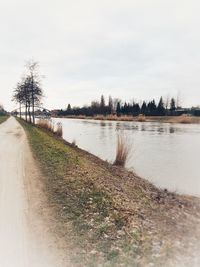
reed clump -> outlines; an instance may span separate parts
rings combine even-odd
[[[50,132],[54,133],[54,123],[53,125],[52,121],[43,119],[40,119],[37,123],[38,126]]]
[[[57,124],[57,128],[55,132],[54,133],[59,137],[63,137],[63,130],[62,123],[58,122]]]
[[[62,137],[63,135],[63,128],[61,123],[59,122],[58,121],[56,129],[54,124],[51,120],[41,119],[37,122],[37,125],[41,128],[45,129],[45,130],[50,132],[54,134],[59,137]]]
[[[146,116],[142,114],[140,114],[137,119],[138,122],[146,122]]]
[[[77,147],[77,144],[75,139],[74,138],[71,144],[73,147]]]
[[[173,123],[177,123],[188,124],[195,123],[196,121],[194,117],[183,114],[184,115],[178,116],[173,118],[172,121]]]
[[[130,153],[130,146],[123,135],[118,135],[117,138],[117,143],[116,156],[115,160],[113,164],[117,166],[121,166],[124,167],[128,158],[128,157]]]

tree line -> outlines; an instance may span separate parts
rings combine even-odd
[[[140,114],[147,116],[157,116],[174,115],[176,110],[180,107],[178,101],[173,98],[170,99],[168,98],[164,101],[162,96],[157,104],[154,99],[150,101],[143,101],[141,104],[137,102],[133,101],[132,103],[128,102],[123,102],[119,99],[114,98],[114,100],[110,95],[107,104],[104,96],[102,95],[99,101],[92,101],[90,105],[81,107],[72,107],[69,103],[66,109],[62,109],[57,111],[57,116],[64,116],[75,115],[73,116],[83,115],[88,116],[103,115],[105,116],[115,114],[118,116],[124,115],[137,116]]]
[[[16,88],[14,89],[13,100],[14,101],[19,104],[19,109],[20,119],[22,115],[22,109],[25,109],[25,120],[31,122],[35,125],[35,108],[41,105],[41,101],[43,96],[43,91],[41,87],[40,76],[38,72],[38,64],[39,63],[30,61],[26,66],[26,73],[22,78],[20,82],[18,82]]]

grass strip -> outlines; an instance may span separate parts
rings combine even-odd
[[[10,116],[0,116],[0,124],[6,121],[9,117]]]

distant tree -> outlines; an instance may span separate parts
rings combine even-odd
[[[147,115],[154,116],[156,115],[157,107],[154,99],[148,103],[147,108],[148,112],[147,110]]]
[[[145,101],[143,101],[141,108],[141,113],[144,115],[146,115],[147,109],[147,105]]]
[[[164,105],[163,98],[161,97],[158,104],[157,109],[157,115],[162,116],[166,115],[165,114],[165,109]]]
[[[32,109],[32,114],[33,124],[35,124],[35,106],[41,103],[41,99],[43,95],[43,93],[40,82],[40,77],[38,73],[38,62],[33,61],[29,61],[27,64],[27,69],[28,73],[27,77],[27,81],[29,81],[28,90],[29,88],[30,93],[30,97],[29,99],[31,103]]]
[[[72,115],[72,109],[70,104],[68,104],[67,109],[67,115]]]
[[[99,114],[100,114],[100,105],[98,101],[92,101],[91,104],[91,112],[93,116]]]
[[[109,96],[108,106],[108,110],[109,114],[112,114],[113,112],[113,108],[114,108],[113,104],[113,100],[111,96]]]
[[[100,105],[100,114],[101,114],[105,115],[106,111],[105,98],[102,94],[101,96]]]
[[[121,112],[121,105],[119,101],[118,101],[116,109],[117,116],[120,116]]]
[[[135,116],[139,115],[140,111],[140,107],[138,103],[134,103],[132,107],[133,115]]]
[[[172,115],[174,113],[176,109],[176,105],[175,100],[176,99],[172,98],[170,104],[170,111]]]
[[[124,116],[125,115],[128,113],[128,106],[126,102],[125,102],[123,106],[121,106],[121,112]]]
[[[35,123],[35,108],[36,106],[41,104],[41,99],[43,95],[42,88],[41,90],[39,75],[37,70],[38,64],[37,62],[32,62],[30,61],[27,65],[27,73],[25,77],[18,83],[14,91],[13,98],[15,102],[19,103],[20,108],[20,117],[21,115],[21,108],[23,104],[25,107],[25,118],[27,122],[27,116],[29,116],[29,121],[31,121],[31,107],[32,109],[32,120],[34,125]]]
[[[182,98],[180,90],[177,94],[176,101],[176,109],[180,109],[182,104]]]

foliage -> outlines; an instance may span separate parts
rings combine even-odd
[[[164,101],[162,96],[157,104],[154,99],[148,102],[144,101],[140,104],[134,101],[132,102],[123,102],[119,99],[113,99],[110,95],[107,104],[104,96],[102,95],[99,101],[92,101],[91,104],[92,105],[80,107],[71,107],[70,103],[65,110],[57,110],[56,116],[81,116],[79,115],[88,116],[95,116],[99,115],[106,116],[110,115],[125,116],[123,115],[132,116],[137,116],[141,114],[148,116],[164,116],[170,114],[170,111],[173,115],[177,108],[175,100],[173,97],[171,100],[171,104],[169,109],[168,106],[169,99]]]

